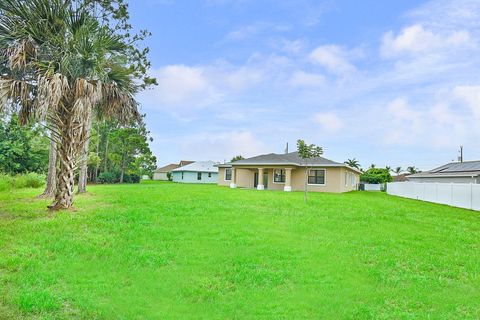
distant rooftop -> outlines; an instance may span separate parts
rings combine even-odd
[[[177,164],[170,164],[165,166],[164,166],[157,169],[153,172],[160,173],[166,173],[170,172],[175,169],[179,167],[179,165]]]
[[[466,177],[476,176],[480,175],[480,161],[466,161],[462,162],[453,162],[428,171],[415,174],[409,176],[415,178],[428,177],[457,177],[468,176]]]
[[[214,166],[217,164],[213,161],[199,161],[171,170],[174,172],[188,171],[193,172],[210,172],[214,173],[218,172],[218,167]]]

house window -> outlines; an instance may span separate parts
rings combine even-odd
[[[225,181],[231,181],[232,177],[232,169],[230,168],[226,168],[225,171]]]
[[[314,170],[309,170],[308,179],[308,184],[320,185],[324,185],[325,183],[325,169],[312,169]]]
[[[349,173],[347,172],[345,172],[345,186],[348,186],[348,177]]]
[[[275,169],[274,172],[274,182],[277,183],[284,183],[285,181],[285,170],[279,169]]]
[[[184,177],[184,172],[182,172],[181,174],[181,178],[183,181]]]
[[[199,172],[197,174],[197,180],[201,180],[202,178],[202,174],[203,173]]]
[[[209,171],[208,176],[210,179],[211,177],[211,173]]]

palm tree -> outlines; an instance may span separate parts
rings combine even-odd
[[[410,174],[414,174],[419,172],[419,170],[414,166],[411,166],[407,167],[407,172]]]
[[[373,169],[376,168],[376,165],[372,163],[369,168],[369,169]]]
[[[391,170],[393,169],[389,166],[386,166],[385,169],[389,172],[393,171]]]
[[[358,160],[355,158],[352,159],[346,159],[348,160],[344,162],[344,163],[353,168],[355,168],[360,169],[360,165]]]
[[[126,66],[128,46],[123,42],[123,38],[115,34],[112,29],[103,26],[85,10],[66,0],[5,0],[0,2],[0,54],[3,58],[2,65],[8,66],[0,79],[0,108],[7,106],[18,111],[22,124],[34,120],[48,123],[57,147],[58,161],[56,190],[54,202],[48,207],[57,210],[71,207],[73,202],[74,172],[77,158],[89,136],[88,125],[93,112],[104,117],[112,117],[124,121],[138,118],[137,103],[132,96],[138,88],[133,79],[133,69]]]
[[[403,171],[401,167],[397,167],[393,170],[393,174],[394,172],[397,176],[401,174],[402,170]]]

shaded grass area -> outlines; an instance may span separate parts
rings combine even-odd
[[[303,204],[303,194],[222,188],[214,185],[186,185],[170,183],[143,183],[139,185],[92,186],[89,193],[76,198],[76,212],[49,213],[45,208],[49,201],[33,199],[41,190],[18,190],[0,194],[0,318],[51,319],[233,319],[237,318],[314,319],[322,318],[349,319],[396,319],[400,318],[475,319],[480,318],[480,213],[456,208],[388,196],[382,193],[310,194],[309,203]]]

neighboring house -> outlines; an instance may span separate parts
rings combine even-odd
[[[183,160],[178,164],[170,164],[155,170],[153,176],[153,180],[157,180],[168,181],[168,173],[172,172],[172,170],[192,163],[195,161],[187,161]]]
[[[393,176],[393,182],[404,182],[409,181],[409,178],[410,174],[398,174],[400,175]]]
[[[282,154],[268,154],[219,165],[219,185],[229,186],[233,188],[239,187],[248,188],[294,191],[304,190],[306,168],[304,160],[300,158],[297,152]],[[342,163],[335,162],[321,157],[308,159],[308,187],[309,191],[323,192],[344,192],[356,190],[361,172],[357,169]]]
[[[163,167],[159,168],[155,170],[153,176],[153,180],[157,180],[168,181],[168,173],[169,173],[173,170],[179,167],[179,165],[177,164],[170,164]]]
[[[212,161],[198,161],[172,170],[173,180],[174,182],[189,183],[217,183],[218,179],[218,169],[215,165],[216,163]]]
[[[413,174],[408,176],[409,181],[416,182],[429,182],[452,183],[480,183],[480,161],[468,161],[464,162],[453,162],[429,171]]]

